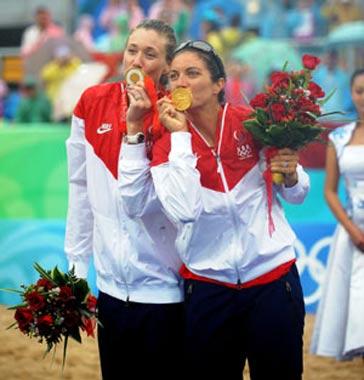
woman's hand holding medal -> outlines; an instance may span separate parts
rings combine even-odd
[[[127,84],[127,90],[129,102],[129,106],[126,115],[127,126],[128,134],[132,135],[137,133],[143,130],[143,119],[146,113],[150,111],[152,105],[150,100],[145,90],[144,85],[144,77],[145,75],[142,70],[135,68],[131,68],[126,72],[125,77]]]
[[[188,131],[187,122],[184,112],[191,106],[192,102],[192,94],[190,90],[182,87],[177,87],[171,94],[171,99],[166,97],[163,98],[157,103],[161,122],[170,132],[184,131]]]

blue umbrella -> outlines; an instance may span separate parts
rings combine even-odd
[[[336,28],[328,34],[327,39],[327,44],[331,46],[336,45],[334,46],[343,45],[363,45],[364,41],[364,21],[355,21],[357,22],[352,22],[341,25]]]

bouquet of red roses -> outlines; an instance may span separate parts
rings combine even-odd
[[[40,276],[37,282],[28,286],[21,285],[22,290],[6,290],[19,293],[22,299],[21,304],[8,308],[15,310],[15,322],[7,328],[16,327],[24,334],[30,337],[37,338],[40,343],[44,342],[47,344],[45,355],[54,347],[64,339],[63,362],[63,367],[65,362],[68,338],[70,337],[81,343],[81,339],[80,330],[86,331],[87,335],[94,337],[94,332],[97,322],[96,299],[91,293],[86,280],[77,278],[74,273],[74,268],[66,273],[61,272],[57,267],[50,271],[44,270],[39,264],[35,263],[34,267]]]
[[[322,134],[326,129],[319,124],[318,119],[320,117],[339,112],[333,112],[322,115],[321,106],[333,96],[334,90],[325,99],[325,94],[321,87],[312,80],[312,72],[320,62],[319,58],[307,54],[302,57],[303,69],[296,71],[286,72],[287,62],[282,70],[271,74],[271,84],[267,86],[265,92],[257,94],[250,102],[252,109],[251,117],[244,122],[244,126],[253,136],[256,141],[264,148],[263,152],[266,160],[266,169],[263,174],[267,190],[269,231],[270,235],[274,232],[274,226],[271,213],[273,195],[272,190],[273,183],[281,184],[285,181],[282,173],[271,173],[269,168],[270,160],[276,153],[278,149],[284,148],[299,149],[314,141],[320,140]]]
[[[270,147],[265,150],[268,165],[269,159],[278,149],[285,148],[298,149],[313,141],[319,140],[325,129],[318,122],[318,118],[329,114],[321,114],[321,106],[333,95],[334,90],[325,98],[325,94],[319,85],[312,81],[312,72],[320,62],[319,58],[309,55],[304,55],[302,59],[303,70],[286,72],[287,62],[282,71],[274,72],[271,76],[271,84],[266,87],[266,91],[258,94],[250,101],[250,105],[253,109],[250,119],[244,122],[244,126],[263,147]],[[283,182],[282,175],[275,173],[272,180],[278,184]]]

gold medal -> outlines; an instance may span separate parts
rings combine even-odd
[[[272,172],[272,179],[274,184],[280,185],[284,183],[284,175],[281,173],[274,172],[273,174]]]
[[[180,87],[179,87],[174,90],[173,90],[171,95],[172,101],[173,104],[176,110],[180,111],[184,111],[188,109],[191,106],[192,102],[192,94],[190,90],[186,88]]]
[[[130,68],[125,74],[125,79],[127,83],[127,84],[131,85],[135,84],[140,81],[143,81],[144,79],[144,73],[141,69],[135,68]]]

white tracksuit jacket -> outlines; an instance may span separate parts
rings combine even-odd
[[[70,137],[67,141],[68,169],[69,173],[69,204],[66,229],[65,248],[70,267],[75,266],[77,276],[86,277],[90,258],[93,254],[97,278],[97,286],[101,291],[119,299],[147,303],[168,303],[181,302],[183,298],[182,283],[178,271],[181,264],[174,246],[176,230],[159,208],[151,209],[143,216],[130,218],[126,212],[119,194],[118,164],[121,147],[120,116],[120,107],[123,85],[119,83],[111,83],[92,87],[83,93],[74,112]]]
[[[246,119],[250,111],[245,108],[226,105],[220,115],[216,150],[209,147],[197,130],[192,125],[189,132],[177,132],[164,135],[154,146],[152,167],[150,171],[146,164],[147,160],[143,146],[133,146],[133,155],[127,155],[122,159],[129,164],[123,166],[124,184],[120,187],[122,197],[127,204],[129,213],[141,214],[146,205],[156,202],[156,194],[162,204],[168,217],[176,224],[178,231],[176,246],[182,261],[192,273],[215,280],[235,284],[243,284],[273,270],[282,264],[295,258],[293,244],[296,238],[286,219],[277,194],[290,203],[302,203],[309,189],[309,178],[301,166],[298,166],[298,182],[294,187],[274,186],[272,214],[276,230],[271,237],[268,231],[267,195],[262,173],[264,169],[257,149],[250,134],[243,128],[242,121]]]

